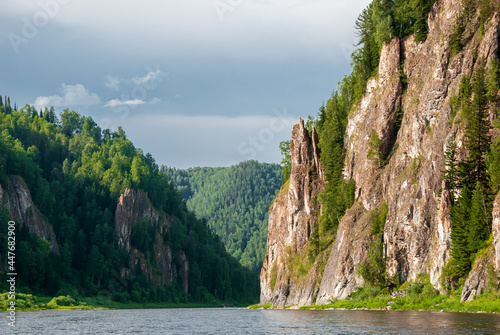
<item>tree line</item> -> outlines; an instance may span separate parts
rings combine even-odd
[[[451,259],[445,270],[443,280],[449,286],[457,285],[470,271],[478,252],[487,246],[487,242],[491,234],[492,209],[494,199],[500,189],[500,143],[499,139],[492,142],[490,131],[492,127],[489,118],[489,112],[490,108],[498,109],[499,73],[497,60],[491,60],[487,71],[485,59],[480,59],[472,76],[464,75],[461,80],[459,94],[453,98],[451,103],[454,115],[453,122],[463,122],[465,126],[464,143],[465,157],[459,159],[454,136],[450,136],[445,153],[445,168],[443,176],[451,195],[452,205],[450,213],[452,224],[451,240],[452,239]]]
[[[259,293],[258,276],[242,266],[226,252],[221,241],[204,222],[187,209],[185,201],[156,163],[152,155],[134,146],[120,126],[117,131],[100,128],[92,118],[84,116],[73,110],[65,109],[58,117],[52,108],[38,112],[33,106],[27,105],[18,110],[10,107],[10,98],[4,98],[0,107],[0,182],[3,188],[9,188],[9,175],[20,176],[28,186],[34,203],[54,229],[60,249],[59,255],[50,252],[47,242],[24,230],[20,233],[16,257],[19,267],[19,290],[31,293],[53,295],[88,295],[107,294],[119,301],[169,301],[173,302],[222,300],[227,301],[256,301]],[[130,269],[134,275],[129,278],[119,278],[120,269],[129,267],[130,254],[118,245],[113,221],[119,196],[126,188],[140,189],[147,193],[155,209],[174,219],[172,227],[163,234],[164,241],[175,252],[185,252],[189,265],[189,292],[185,295],[179,282],[163,287],[155,286],[140,269]],[[148,257],[148,262],[156,269],[149,249],[155,232],[136,223],[133,243]],[[6,264],[6,239],[0,239],[1,264]],[[1,228],[5,234],[8,213],[4,210]],[[1,278],[5,277],[5,268],[1,265]]]
[[[260,271],[266,251],[268,216],[269,207],[280,188],[282,179],[281,167],[277,164],[260,163],[256,161],[246,161],[233,166],[221,168],[197,167],[184,170],[174,168],[162,167],[162,169],[187,201],[187,205],[198,217],[206,219],[208,224],[226,246],[226,250],[244,266],[256,272]]]

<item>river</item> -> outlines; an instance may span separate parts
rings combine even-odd
[[[232,334],[440,334],[500,334],[500,315],[438,312],[358,311],[311,311],[289,310],[250,310],[234,308],[222,308],[218,309],[162,309],[140,310],[107,310],[20,312],[16,315],[16,329],[9,327],[6,313],[1,313],[0,334],[52,334],[56,335],[89,334]]]

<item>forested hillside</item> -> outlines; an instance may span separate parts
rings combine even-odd
[[[224,250],[224,246],[206,224],[187,209],[180,193],[171,185],[165,173],[161,173],[153,157],[133,145],[121,128],[115,131],[100,128],[92,119],[70,110],[64,110],[58,118],[53,109],[40,112],[28,105],[18,110],[12,107],[9,98],[0,100],[0,184],[4,191],[1,205],[15,208],[16,183],[26,185],[37,209],[32,216],[25,217],[23,228],[18,225],[16,252],[18,291],[50,295],[91,295],[104,294],[118,301],[222,301],[239,302],[256,300],[259,288],[257,275],[244,268]],[[143,197],[143,203],[150,204],[150,217],[127,223],[131,228],[127,247],[118,242],[116,210],[120,197],[124,193]],[[30,232],[34,215],[52,226],[55,239],[51,243]],[[5,288],[7,238],[0,238],[0,288]],[[7,221],[14,219],[5,206],[2,214],[1,228],[3,237],[7,230]],[[160,268],[159,262],[164,258],[171,259],[172,268]],[[124,197],[119,206],[137,216],[136,208],[126,208]],[[23,195],[25,204],[30,195]],[[162,276],[168,280],[155,280]],[[161,246],[161,251],[152,247]]]
[[[260,271],[266,249],[268,211],[270,205],[280,188],[282,180],[281,165],[275,164],[259,163],[255,161],[246,161],[234,166],[225,168],[196,167],[185,170],[163,167],[162,168],[187,201],[188,209],[194,211],[198,217],[206,219],[207,223],[221,239],[229,253],[239,260],[241,264],[249,268],[253,271]]]

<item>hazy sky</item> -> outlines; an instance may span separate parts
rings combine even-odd
[[[58,112],[68,107],[90,116],[102,127],[114,129],[121,125],[130,139],[145,152],[151,152],[158,163],[181,168],[196,166],[227,166],[249,159],[270,162],[280,162],[279,142],[290,138],[292,126],[298,121],[299,116],[316,115],[321,104],[326,101],[342,76],[350,72],[349,57],[355,43],[354,22],[360,11],[369,4],[368,0],[118,0],[2,0],[0,7],[0,95],[7,95],[20,106],[29,103],[39,108],[53,105]]]

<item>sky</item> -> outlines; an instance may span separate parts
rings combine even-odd
[[[249,159],[272,163],[280,163],[279,142],[290,139],[292,128],[301,117],[316,116],[321,105],[328,99],[342,77],[350,72],[350,55],[356,43],[354,23],[359,14],[371,1],[363,0],[97,0],[1,0],[0,9],[0,95],[7,95],[20,106],[27,104],[40,108],[54,106],[57,112],[69,108],[94,119],[101,127],[116,130],[120,125],[135,146],[153,155],[158,164],[181,168],[200,166],[230,166]]]

